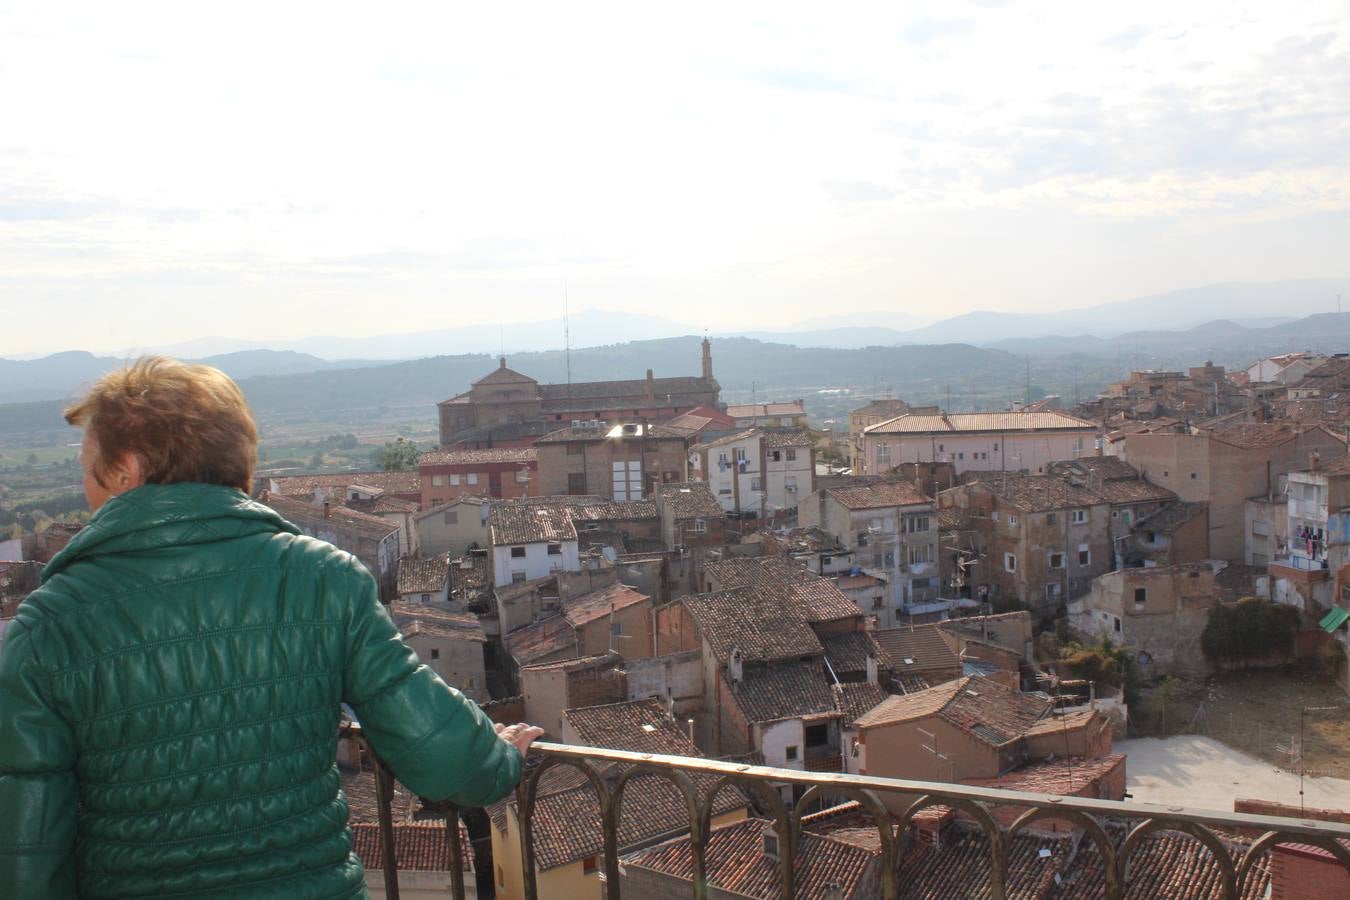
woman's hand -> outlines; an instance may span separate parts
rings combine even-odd
[[[512,745],[525,757],[531,744],[544,734],[544,730],[539,727],[522,723],[506,726],[495,722],[494,728],[498,736],[503,740]]]

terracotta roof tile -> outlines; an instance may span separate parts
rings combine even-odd
[[[857,722],[863,727],[877,727],[940,715],[947,722],[988,744],[1000,746],[1020,737],[1049,712],[1052,702],[1016,691],[997,682],[977,676],[969,676],[912,694],[892,696]]]
[[[777,834],[768,820],[754,818],[717,827],[711,831],[705,853],[705,871],[709,886],[736,897],[777,897],[781,893],[779,864],[764,853],[764,833]],[[842,891],[841,897],[853,898],[864,884],[879,882],[877,853],[841,840],[804,832],[794,859],[794,880],[797,897],[819,900],[830,896],[835,885]],[[625,856],[623,866],[648,869],[692,883],[693,869],[690,841],[686,836]]]
[[[742,681],[731,688],[736,703],[748,723],[758,723],[821,715],[836,712],[836,706],[828,677],[818,662],[787,662],[767,665],[752,665],[744,668]]]
[[[447,466],[502,463],[528,463],[537,461],[537,451],[533,448],[491,448],[489,449],[472,449],[445,451],[433,451],[422,454],[419,460],[419,466]]]
[[[884,653],[889,668],[898,675],[909,675],[941,672],[945,670],[961,671],[961,660],[936,623],[917,626],[904,626],[872,631],[871,636]]]
[[[733,651],[739,649],[746,661],[768,661],[820,655],[824,650],[813,631],[795,611],[785,609],[779,600],[756,588],[743,588],[724,592],[687,597],[682,600],[717,659],[725,664]]]
[[[1072,508],[1079,508],[1106,503],[1107,499],[1096,491],[1074,485],[1061,478],[1050,475],[1033,475],[993,472],[987,473],[971,473],[971,480],[977,481],[995,495],[1025,512],[1042,512]]]
[[[880,667],[886,667],[888,658],[876,643],[870,633],[854,631],[839,634],[825,635],[820,639],[825,648],[826,656],[836,674],[866,672],[867,668],[867,659],[870,654]]]
[[[902,481],[883,481],[872,484],[828,489],[827,494],[848,509],[853,510],[931,504],[932,500],[924,495],[913,483]]]
[[[570,622],[562,615],[555,615],[511,632],[503,637],[503,645],[519,666],[526,666],[561,652],[570,658],[576,657],[576,633]]]
[[[764,432],[763,440],[766,448],[773,449],[808,448],[814,446],[814,441],[803,429],[793,429],[791,430],[769,430]]]
[[[321,475],[283,476],[266,476],[268,481],[276,485],[275,492],[288,496],[301,496],[312,497],[318,488],[326,492],[342,491],[354,484],[366,485],[393,494],[420,495],[421,485],[419,472],[413,470],[399,471],[368,471]]]
[[[841,712],[841,724],[847,728],[854,721],[884,701],[888,695],[879,685],[870,682],[839,683],[832,686],[836,708]]]
[[[726,514],[705,482],[690,482],[689,483],[661,485],[658,489],[657,501],[658,507],[667,509],[675,519],[704,518],[722,518]]]
[[[656,698],[569,709],[563,712],[563,717],[584,745],[637,752],[698,757],[702,755],[685,732],[671,717],[662,701]]]
[[[1152,531],[1169,534],[1206,511],[1208,507],[1207,503],[1199,502],[1186,502],[1177,500],[1136,521],[1133,526],[1134,531]]]
[[[425,593],[437,593],[447,588],[451,565],[448,553],[417,559],[409,557],[400,557],[398,572],[398,594]]]
[[[318,530],[327,520],[355,530],[362,536],[371,540],[379,541],[398,530],[398,526],[387,520],[351,509],[338,504],[329,504],[326,514],[324,509],[296,499],[264,491],[258,501],[270,507],[286,519],[302,529]]]
[[[773,596],[787,609],[794,611],[806,622],[816,623],[842,620],[862,616],[862,611],[832,581],[809,571],[797,561],[781,557],[763,557],[753,558],[731,557],[727,559],[705,562],[704,572],[724,590],[750,587]]]
[[[412,823],[400,823],[393,826],[395,860],[399,871],[448,871],[450,862],[444,820]],[[383,848],[377,823],[354,823],[349,825],[352,833],[352,850],[367,870],[384,870]],[[459,826],[461,850],[464,871],[474,871],[472,847],[466,827],[460,821]]]
[[[494,504],[489,515],[489,525],[492,543],[496,545],[525,544],[531,543],[577,541],[577,535],[574,525],[566,510],[548,504]]]
[[[650,601],[650,597],[629,586],[617,582],[602,589],[568,599],[562,601],[563,613],[567,620],[574,626],[579,626],[609,615],[611,611],[621,610],[637,604]]]

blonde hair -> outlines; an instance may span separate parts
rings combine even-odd
[[[256,426],[240,389],[226,374],[212,367],[188,364],[164,357],[147,356],[100,379],[82,399],[64,411],[67,423],[85,428],[93,443],[92,473],[102,486],[113,462],[131,453],[139,460],[145,483],[196,482],[223,485],[250,492],[258,441]]]

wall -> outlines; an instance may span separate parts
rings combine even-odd
[[[490,698],[487,688],[482,642],[421,634],[405,637],[405,642],[417,655],[420,661],[438,674],[441,679],[476,701],[484,701]],[[433,649],[438,658],[433,658]]]
[[[489,497],[507,499],[538,495],[537,463],[531,460],[489,463],[465,463],[450,465],[420,465],[419,470],[421,485],[421,503],[423,508],[455,499],[461,496]]]
[[[765,450],[764,463],[764,477],[765,505],[767,514],[771,516],[778,512],[797,508],[801,498],[808,498],[814,489],[815,476],[814,471],[815,450],[805,447]],[[779,452],[781,458],[775,462],[772,455]]]
[[[1218,606],[1218,593],[1213,573],[1207,565],[1127,569],[1107,574],[1097,579],[1090,595],[1070,605],[1069,626],[1074,632],[1088,639],[1106,636],[1117,644],[1125,644],[1146,655],[1140,657],[1145,676],[1174,675],[1197,677],[1210,674],[1214,669],[1201,651],[1200,640],[1211,610]],[[1137,587],[1146,591],[1143,608],[1136,607],[1134,598]]]
[[[471,545],[486,549],[490,543],[489,531],[487,525],[487,503],[462,502],[442,510],[423,513],[415,517],[415,529],[423,555],[432,556],[447,552],[454,558],[464,555]]]
[[[868,472],[884,472],[900,464],[933,461],[950,461],[958,474],[967,471],[1028,471],[1034,474],[1043,472],[1050,462],[1076,458],[1092,452],[1096,428],[1082,430],[1047,432],[970,433],[864,435],[863,442]],[[877,447],[885,442],[889,449],[889,461],[879,461]]]
[[[694,650],[646,659],[626,660],[624,665],[627,672],[627,699],[640,699],[654,697],[674,701],[674,717],[681,722],[692,715],[702,713],[704,700],[703,667],[700,651]]]
[[[763,754],[766,766],[800,770],[805,770],[805,746],[803,722],[799,719],[789,719],[775,722],[759,724],[755,726],[756,735],[759,746],[755,748]],[[786,757],[786,749],[794,745],[797,749],[797,759],[789,761]]]
[[[639,499],[634,497],[614,497],[613,463],[638,461],[643,476],[642,495],[649,496],[656,484],[682,482],[688,479],[687,441],[666,438],[640,439],[621,439],[537,444],[539,496],[579,493],[598,495],[607,499]],[[577,493],[569,489],[569,474],[583,474],[585,479],[584,489]],[[579,452],[568,452],[570,448]]]
[[[548,544],[544,542],[525,544],[525,558],[512,557],[512,545],[493,545],[494,585],[498,587],[513,584],[513,573],[525,571],[526,581],[544,577],[558,570],[572,572],[580,570],[580,563],[577,540],[562,541],[559,554],[548,554]]]
[[[645,658],[653,656],[652,619],[652,607],[650,599],[615,611],[612,618],[606,615],[585,623],[577,628],[581,655],[602,654],[611,651],[617,652],[626,658]],[[619,635],[611,634],[611,623],[618,625],[621,630]]]
[[[442,900],[450,895],[451,883],[451,876],[449,871],[420,871],[400,870],[398,874],[399,896],[401,900]],[[384,873],[382,869],[373,869],[365,868],[366,884],[371,900],[385,900]],[[475,900],[478,895],[474,874],[466,871],[464,879],[465,896],[466,900]]]

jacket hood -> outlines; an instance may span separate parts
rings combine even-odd
[[[108,500],[62,551],[56,554],[44,568],[40,579],[44,582],[76,561],[112,553],[147,551],[169,546],[204,544],[260,533],[301,533],[298,529],[269,507],[254,501],[238,489],[198,483],[144,485]]]

